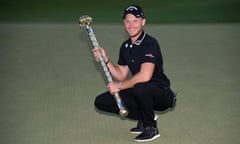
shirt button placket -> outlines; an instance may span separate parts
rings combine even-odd
[[[132,49],[133,47],[133,45],[131,43],[129,47]],[[133,59],[130,61],[133,63],[136,61]]]

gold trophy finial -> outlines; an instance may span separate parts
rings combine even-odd
[[[81,28],[85,28],[91,25],[92,23],[92,18],[90,16],[86,15],[82,16],[79,18],[80,29]]]

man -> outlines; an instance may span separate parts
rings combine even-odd
[[[100,47],[98,51],[93,48],[93,54],[98,62],[100,54],[102,55],[109,70],[116,82],[110,82],[107,86],[109,91],[106,92],[96,97],[95,106],[100,110],[113,113],[118,113],[119,110],[113,96],[115,93],[119,93],[123,101],[129,112],[127,117],[138,121],[137,127],[130,129],[130,132],[140,134],[135,139],[135,141],[140,142],[152,141],[160,136],[157,126],[156,116],[155,118],[154,110],[165,110],[175,105],[176,98],[170,87],[170,81],[164,73],[163,70],[163,61],[159,45],[156,39],[155,39],[142,30],[146,22],[143,10],[138,5],[129,5],[124,11],[123,18],[125,29],[129,36],[129,39],[123,42],[120,49],[118,64],[113,64],[108,57],[105,50]],[[132,78],[127,79],[129,71],[132,75]]]

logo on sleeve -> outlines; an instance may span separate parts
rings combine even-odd
[[[146,57],[150,58],[154,58],[154,55],[150,53],[149,54],[145,54]]]

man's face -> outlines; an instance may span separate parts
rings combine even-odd
[[[131,14],[127,14],[125,17],[124,21],[124,25],[127,32],[131,38],[138,38],[138,37],[141,33],[142,29],[145,24],[145,19],[141,18],[137,18],[133,15]]]

